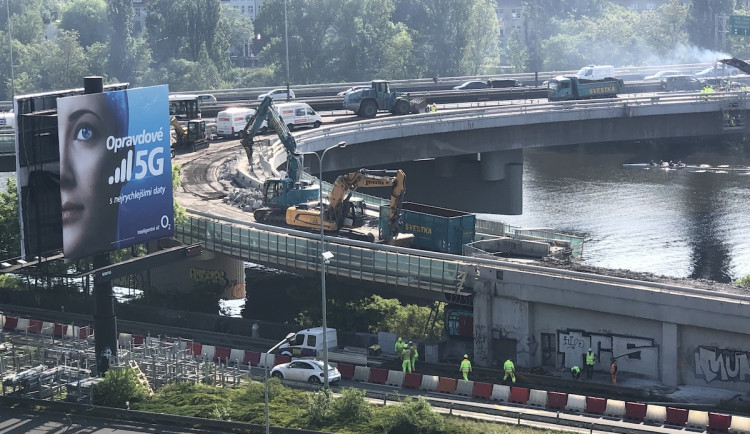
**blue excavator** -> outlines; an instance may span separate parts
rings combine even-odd
[[[319,198],[319,186],[310,182],[300,180],[303,164],[301,155],[297,155],[297,142],[273,105],[273,100],[267,96],[261,103],[254,114],[248,121],[241,133],[241,143],[251,165],[256,135],[264,130],[263,121],[276,132],[287,153],[287,176],[283,178],[269,178],[265,180],[262,188],[263,198],[263,206],[254,212],[255,222],[266,223],[284,223],[286,212],[289,207],[306,203]]]

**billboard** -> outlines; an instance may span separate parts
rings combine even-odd
[[[59,145],[59,180],[62,226],[62,245],[66,261],[122,248],[173,235],[173,205],[168,96],[168,87],[163,85],[152,87],[64,97],[57,100],[57,125]]]

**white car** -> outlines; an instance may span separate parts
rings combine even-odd
[[[662,80],[660,79],[666,76],[679,75],[683,75],[683,74],[677,71],[671,70],[667,70],[663,71],[660,71],[650,75],[644,77],[643,79],[644,81],[651,80]]]
[[[337,93],[337,96],[343,96],[349,92],[350,92],[362,89],[368,89],[372,86],[366,86],[362,85],[364,86],[352,86],[347,89]]]
[[[319,360],[302,359],[298,359],[290,362],[277,365],[271,370],[271,376],[282,379],[300,381],[305,381],[316,384],[323,384],[324,378],[323,361]],[[329,383],[334,383],[341,380],[341,375],[337,368],[329,363],[329,372],[328,370]]]
[[[275,89],[263,94],[259,95],[257,99],[262,101],[267,96],[274,100],[287,100],[287,93],[286,89]],[[295,94],[290,88],[289,93],[289,100],[295,100]]]

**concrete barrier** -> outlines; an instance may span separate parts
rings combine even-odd
[[[420,389],[423,379],[422,374],[412,373],[406,373],[404,377],[404,381],[402,387],[407,388],[416,389]]]
[[[625,418],[636,421],[641,421],[645,420],[647,408],[646,404],[634,402],[625,402]]]
[[[726,414],[709,412],[708,415],[708,422],[707,427],[709,432],[728,432],[731,426],[732,416]]]
[[[18,318],[17,320],[17,324],[15,330],[15,331],[22,332],[27,332],[29,328],[30,322],[31,321],[27,318]]]
[[[605,412],[604,410],[604,415],[620,419],[624,418],[626,411],[625,406],[625,402],[621,400],[608,399],[606,403]]]
[[[750,434],[750,417],[748,417],[733,415],[731,419],[731,422],[729,430],[730,433],[745,434]]]
[[[337,367],[343,379],[349,380],[353,378],[354,376],[354,371],[355,369],[354,365],[350,364],[343,363],[339,363]]]
[[[208,361],[213,361],[216,350],[216,347],[212,345],[202,345],[202,349],[201,356],[202,359]],[[269,368],[270,370],[270,365]]]
[[[229,363],[232,363],[236,365],[245,365],[244,361],[245,351],[240,349],[231,349],[229,357]]]
[[[582,395],[573,394],[569,394],[567,398],[567,402],[565,408],[566,411],[577,412],[584,412],[586,408],[586,397]]]
[[[132,342],[132,334],[128,333],[119,333],[118,338],[118,345],[121,347],[128,348],[131,346]]]
[[[369,380],[370,372],[370,368],[365,366],[355,366],[354,374],[353,379],[355,381],[366,382]]]
[[[274,365],[275,367],[274,361],[275,363],[275,354],[261,353],[260,355],[260,359],[258,365],[259,367],[266,368],[270,370]]]
[[[474,381],[470,380],[466,380],[460,379],[457,383],[455,390],[455,394],[460,395],[467,396],[471,397],[473,392],[474,386]]]
[[[658,405],[648,404],[646,414],[644,420],[648,422],[655,423],[660,425],[666,422],[666,407]]]
[[[371,383],[380,384],[385,384],[388,376],[388,370],[381,368],[370,368],[370,373],[368,381]]]
[[[216,362],[222,363],[220,362],[228,363],[230,356],[232,350],[228,348],[218,347],[215,350],[213,360]]]
[[[559,410],[564,409],[567,404],[568,397],[566,393],[558,392],[547,392],[547,407],[551,409],[557,409]]]
[[[529,393],[529,397],[527,403],[527,405],[543,408],[546,407],[548,394],[546,390],[531,389]]]
[[[493,400],[504,402],[507,402],[510,395],[510,386],[494,384],[493,386],[491,398]]]
[[[432,391],[436,391],[439,383],[439,377],[432,375],[422,375],[422,381],[420,386],[420,390]]]
[[[688,416],[686,421],[685,426],[689,428],[698,429],[702,431],[705,430],[708,425],[709,418],[708,416],[708,412],[704,411],[692,410],[688,410]]]
[[[521,387],[511,387],[510,395],[508,399],[508,402],[524,405],[526,404],[529,398],[529,389]]]
[[[441,393],[445,393],[452,394],[455,392],[457,384],[457,380],[453,378],[443,377],[439,377],[438,385],[436,391]]]
[[[680,426],[685,426],[688,418],[688,411],[685,409],[671,407],[667,407],[666,411],[666,415],[665,424],[669,425]]]
[[[474,381],[474,387],[472,393],[472,397],[476,398],[489,399],[491,398],[493,385],[489,383],[482,382],[478,382]]]
[[[387,385],[398,387],[403,387],[405,372],[399,371],[389,370],[386,382]]]

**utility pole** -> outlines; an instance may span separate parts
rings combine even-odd
[[[715,14],[715,22],[714,43],[714,47],[715,51],[725,52],[727,48],[727,35],[729,32],[728,25],[728,21],[729,17],[724,14]]]

